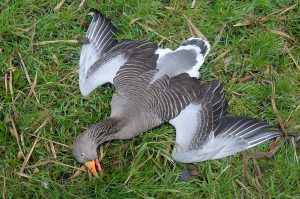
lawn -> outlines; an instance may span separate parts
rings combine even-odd
[[[220,80],[224,83],[229,104],[229,115],[245,115],[264,120],[277,126],[281,123],[288,132],[300,132],[300,46],[300,28],[299,23],[300,9],[298,1],[279,0],[247,1],[216,0],[212,1],[196,1],[192,8],[192,1],[141,1],[133,0],[126,3],[120,0],[96,1],[88,0],[84,2],[67,0],[59,7],[60,0],[1,0],[0,5],[0,193],[3,198],[246,198],[300,198],[300,183],[299,144],[295,147],[288,139],[271,158],[257,158],[246,160],[247,154],[259,151],[266,151],[275,144],[275,139],[246,152],[224,159],[196,163],[196,174],[186,182],[180,182],[180,177],[186,165],[172,161],[170,154],[174,142],[175,130],[167,124],[143,134],[131,140],[121,141],[113,141],[102,145],[104,174],[97,178],[90,178],[86,172],[74,177],[81,165],[74,160],[71,150],[73,139],[87,127],[110,114],[110,100],[115,88],[108,84],[98,88],[86,98],[79,93],[77,69],[81,47],[76,42],[86,31],[90,21],[89,8],[96,8],[109,17],[118,29],[117,39],[143,39],[156,41],[161,46],[175,49],[193,33],[197,34],[191,23],[208,38],[213,48],[201,69],[201,81]],[[273,83],[276,92],[271,92]],[[56,41],[51,43],[44,41]]]

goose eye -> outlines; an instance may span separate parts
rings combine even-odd
[[[84,153],[81,153],[82,158],[84,155]]]

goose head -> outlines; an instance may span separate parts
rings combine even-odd
[[[73,149],[73,154],[76,160],[80,163],[85,165],[91,172],[94,176],[98,176],[97,171],[102,172],[102,169],[98,159],[97,150],[98,146],[107,141],[112,140],[117,138],[117,134],[121,127],[121,120],[114,118],[108,117],[88,128],[82,133],[76,137],[74,141],[72,151]]]

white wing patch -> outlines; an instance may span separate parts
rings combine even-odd
[[[90,66],[92,66],[99,58],[98,54],[97,53],[96,48],[91,44],[89,45],[83,45],[82,48],[81,52],[79,66],[80,64],[79,74],[79,78],[82,79],[85,77],[88,70]]]
[[[185,147],[189,145],[192,139],[197,132],[197,128],[200,122],[198,118],[199,110],[202,107],[199,105],[190,104],[183,110],[182,110],[178,116],[168,122],[171,124],[175,127],[176,131],[176,144],[181,147]]]
[[[233,136],[229,137],[218,137],[214,138],[213,134],[211,134],[210,137],[209,141],[204,145],[198,149],[194,150],[190,150],[183,147],[177,146],[175,146],[172,152],[172,158],[177,161],[185,163],[200,162],[213,159],[217,159],[221,158],[226,157],[235,153],[239,152],[244,149],[245,145],[247,145],[247,142],[243,141],[241,138]]]
[[[84,75],[82,74],[79,75],[79,80],[80,90],[82,94],[82,95],[86,96],[91,92],[97,87],[106,83],[113,83],[113,80],[116,75],[117,72],[122,65],[127,61],[124,56],[124,54],[120,54],[102,65],[96,70],[90,76],[86,77],[86,72]]]
[[[155,51],[155,55],[156,54],[160,55],[158,56],[161,57],[167,54],[168,53],[172,53],[173,51],[171,49],[167,48],[163,49],[165,48],[159,48]]]
[[[175,161],[187,163],[192,162],[199,162],[199,158],[203,157],[203,153],[207,153],[210,155],[209,158],[211,158],[211,150],[218,150],[215,148],[207,148],[207,151],[202,151],[202,147],[205,148],[208,146],[213,145],[215,141],[213,131],[208,135],[209,137],[206,143],[201,147],[201,150],[191,150],[190,145],[194,137],[201,132],[199,132],[199,126],[203,125],[202,123],[206,121],[201,121],[201,117],[199,117],[200,111],[201,113],[202,108],[201,104],[190,104],[175,118],[168,122],[175,127],[176,131],[176,144],[172,152],[172,157]]]

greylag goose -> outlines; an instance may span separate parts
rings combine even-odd
[[[107,141],[118,139],[130,139],[144,132],[167,122],[174,126],[176,131],[176,141],[172,154],[174,160],[185,163],[198,162],[225,157],[247,149],[283,134],[272,129],[270,125],[258,120],[242,116],[236,117],[225,115],[227,105],[224,93],[223,85],[217,80],[207,83],[200,83],[195,77],[199,76],[197,71],[193,67],[199,67],[202,63],[209,50],[208,42],[198,39],[191,39],[184,43],[180,48],[173,52],[167,49],[160,49],[155,43],[147,41],[127,41],[116,44],[113,40],[101,42],[110,43],[108,47],[104,45],[92,45],[96,42],[99,43],[92,32],[106,32],[104,28],[94,28],[99,19],[107,24],[107,18],[96,12],[87,34],[87,43],[83,47],[80,60],[80,89],[84,95],[88,94],[97,86],[107,82],[112,82],[116,89],[111,102],[111,115],[88,128],[81,134],[76,137],[73,144],[73,155],[78,162],[86,165],[93,174],[97,176],[97,170],[101,170],[97,155],[97,147]],[[113,36],[105,36],[106,40],[110,40]]]
[[[110,83],[114,84],[114,78],[118,70],[127,62],[129,57],[133,54],[138,53],[152,44],[146,41],[124,41],[117,43],[114,35],[116,29],[108,19],[98,11],[94,11],[94,15],[91,23],[88,29],[86,36],[81,39],[82,47],[79,65],[79,84],[82,95],[86,96],[90,93],[97,87],[106,83]],[[186,41],[177,49],[173,52],[171,49],[157,48],[155,52],[158,56],[157,63],[157,67],[159,71],[153,79],[153,82],[168,73],[172,77],[184,72],[187,73],[192,77],[200,78],[198,70],[203,63],[205,57],[210,50],[210,46],[208,42],[199,38],[191,38]]]

